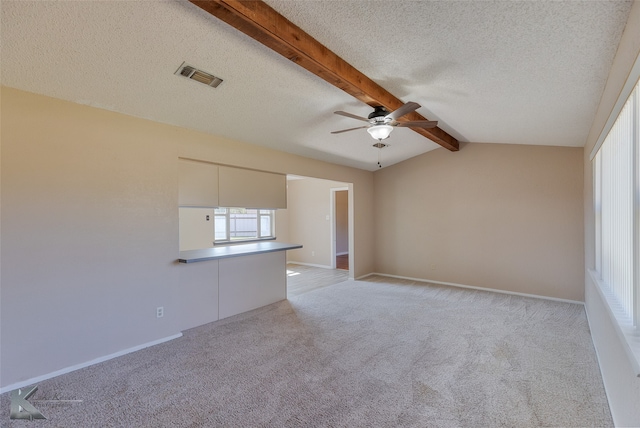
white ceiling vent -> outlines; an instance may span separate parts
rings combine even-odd
[[[182,64],[174,74],[193,80],[211,87],[217,88],[224,80],[211,74],[198,69],[183,62]]]

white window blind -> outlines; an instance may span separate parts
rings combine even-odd
[[[637,184],[635,166],[635,148],[637,144],[636,134],[638,113],[636,108],[637,86],[627,101],[617,119],[603,143],[595,158],[596,190],[595,195],[597,234],[597,268],[603,283],[611,293],[618,310],[621,310],[624,318],[635,325],[638,319],[635,298],[636,289],[634,282],[634,236],[636,227],[634,223],[634,203]]]

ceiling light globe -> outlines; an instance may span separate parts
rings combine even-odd
[[[375,125],[367,128],[367,132],[375,139],[380,141],[388,138],[393,128],[392,126],[383,124],[381,125]]]

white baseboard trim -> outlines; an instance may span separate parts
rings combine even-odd
[[[0,388],[0,394],[31,385],[65,374],[93,365],[149,347],[175,339],[181,337],[183,333],[179,333],[174,335],[146,343],[126,349],[79,364],[68,367],[43,375],[9,385]]]
[[[347,252],[342,252],[336,253],[336,256],[348,255],[349,254],[348,250]]]
[[[590,320],[589,315],[588,307],[585,303],[585,312],[592,342],[595,351],[598,364],[598,368],[603,381],[605,393],[614,424],[615,427],[620,426],[616,420],[616,415],[614,415],[614,409],[613,405],[605,379],[604,375],[602,371],[602,360],[598,348],[595,343],[593,335],[593,331]],[[595,284],[595,288],[599,285]]]
[[[357,278],[355,279],[359,280],[374,275],[415,281],[456,287],[470,289],[513,295],[535,298],[560,302],[584,305],[584,302],[566,299],[557,298],[546,296],[516,292],[475,286],[433,280],[409,277],[373,272]]]
[[[288,263],[300,265],[314,267],[322,268],[327,269],[333,269],[333,267],[329,265],[322,265],[318,264],[306,263],[296,261],[292,261],[290,260],[286,262]]]

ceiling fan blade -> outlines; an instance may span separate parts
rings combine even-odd
[[[437,126],[438,122],[436,121],[409,121],[405,122],[399,122],[394,126],[403,127],[407,127],[428,128],[433,128]]]
[[[359,127],[351,128],[338,131],[334,131],[330,133],[332,134],[337,134],[350,131],[364,128],[368,128],[370,126],[361,126]]]
[[[363,121],[369,122],[369,119],[359,116],[347,112],[341,111],[335,111],[334,114],[336,114],[347,117]]]
[[[389,118],[394,120],[416,110],[421,107],[418,103],[412,102],[407,102],[402,106],[394,111],[386,115],[384,119]]]

